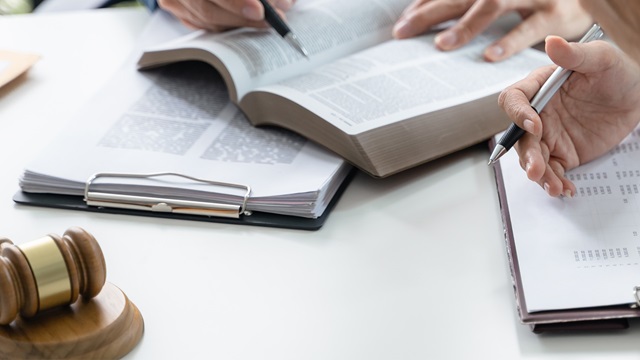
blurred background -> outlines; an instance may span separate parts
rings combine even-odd
[[[94,8],[101,8],[115,6],[140,6],[136,0],[0,0],[0,15],[4,15],[21,14],[35,12],[43,12],[75,10]]]

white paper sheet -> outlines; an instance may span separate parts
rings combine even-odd
[[[83,195],[84,184],[93,174],[106,172],[140,174],[172,172],[209,180],[250,186],[253,192],[247,208],[251,210],[309,217],[321,215],[349,167],[342,158],[299,136],[281,129],[264,129],[252,127],[242,113],[231,103],[222,79],[211,67],[202,63],[181,63],[146,72],[137,72],[134,62],[137,56],[132,56],[130,60],[114,78],[72,121],[69,127],[53,140],[47,149],[28,166],[21,180],[21,189],[31,192],[50,192],[62,194]],[[236,204],[244,192],[226,190],[177,183],[178,190],[169,193],[180,198],[186,197],[180,189],[214,190],[213,194],[199,194],[195,200],[215,201],[221,197]],[[156,14],[145,34],[156,35],[153,41],[161,41],[156,37],[174,21],[162,14]],[[119,181],[118,184],[139,184],[139,181]],[[174,36],[175,32],[168,31],[165,36]],[[152,184],[164,187],[176,184]],[[152,32],[154,26],[161,28]]]
[[[633,133],[607,155],[571,171],[566,175],[578,186],[575,198],[551,198],[536,184],[528,180],[525,173],[519,166],[515,149],[500,159],[526,303],[530,312],[538,311],[624,304],[634,302],[633,287],[640,284],[640,128]]]

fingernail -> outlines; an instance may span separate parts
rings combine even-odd
[[[545,182],[543,185],[544,190],[548,193],[549,193],[549,184]]]
[[[454,32],[450,31],[440,32],[435,38],[435,41],[438,46],[443,49],[449,49],[457,44],[457,36]]]
[[[402,38],[411,37],[412,35],[410,23],[407,19],[402,19],[394,26],[393,31],[394,37],[398,38]]]
[[[526,131],[533,134],[534,132],[534,125],[533,121],[529,119],[525,119],[523,122],[523,126]]]
[[[567,190],[569,189],[565,190],[564,195],[565,197],[569,198],[573,198],[573,194],[572,194],[571,190]]]
[[[242,9],[242,14],[246,19],[255,21],[259,21],[263,19],[263,12],[256,8],[248,6],[247,6]]]
[[[525,171],[527,174],[529,170],[531,166],[531,165],[528,161],[525,165]]]
[[[504,54],[504,49],[500,46],[495,45],[497,46],[492,46],[486,49],[485,52],[485,57],[491,60],[498,60],[502,58]]]

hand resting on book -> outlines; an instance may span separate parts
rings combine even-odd
[[[264,20],[264,9],[258,0],[157,0],[158,6],[171,13],[187,26],[199,29],[204,29],[217,32],[232,28],[241,27],[266,27]],[[284,16],[283,12],[288,10],[295,2],[295,0],[269,0],[280,14]]]
[[[461,47],[483,32],[491,23],[501,16],[514,11],[523,19],[521,24],[485,49],[484,56],[487,61],[500,61],[542,41],[546,35],[555,34],[571,39],[579,37],[592,23],[591,17],[580,5],[578,0],[512,0],[506,1],[484,0],[415,0],[404,12],[394,27],[394,38],[407,38],[421,34],[438,24],[449,20],[461,18],[456,24],[436,36],[435,43],[440,50],[452,50]]]

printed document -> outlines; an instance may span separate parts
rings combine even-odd
[[[573,198],[551,198],[536,184],[527,179],[526,175],[519,165],[516,150],[511,151],[500,160],[518,260],[528,312],[626,304],[635,302],[633,291],[635,285],[640,285],[640,127],[627,137],[620,145],[604,156],[567,173],[567,177],[577,186],[577,195]]]

